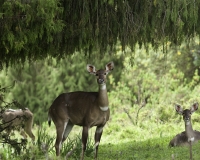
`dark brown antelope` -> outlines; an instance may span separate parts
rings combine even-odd
[[[101,69],[96,72],[95,66],[88,64],[87,67],[88,72],[96,76],[99,87],[99,92],[85,92],[81,91],[65,93],[59,95],[53,102],[50,108],[48,114],[49,118],[48,121],[50,126],[51,118],[56,126],[57,136],[55,144],[56,154],[58,156],[60,155],[60,151],[62,144],[66,139],[75,124],[83,127],[82,134],[82,148],[81,159],[83,159],[88,137],[88,129],[94,126],[97,126],[95,134],[95,159],[97,158],[98,148],[103,130],[103,128],[108,120],[110,114],[109,105],[106,86],[106,77],[109,72],[113,70],[114,66],[114,62],[109,62],[105,67],[105,69]]]
[[[20,133],[25,139],[27,138],[26,133],[28,134],[30,138],[32,138],[33,142],[35,139],[35,137],[32,132],[33,116],[32,112],[28,109],[27,108],[25,109],[18,109],[16,110],[12,109],[8,109],[4,111],[1,115],[2,120],[3,124],[3,128],[5,128],[5,130],[8,134],[9,135],[13,128],[20,128]]]
[[[185,124],[185,131],[181,133],[176,135],[170,142],[169,145],[170,147],[181,146],[190,146],[190,159],[192,159],[192,144],[199,141],[197,140],[200,140],[200,132],[195,130],[193,130],[191,122],[191,116],[198,108],[198,103],[194,103],[191,107],[190,110],[188,109],[183,110],[181,106],[179,105],[175,105],[175,109],[179,114],[183,115],[183,119]]]

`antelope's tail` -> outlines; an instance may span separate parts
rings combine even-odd
[[[51,124],[51,119],[52,119],[49,111],[48,113],[48,124],[50,128]]]

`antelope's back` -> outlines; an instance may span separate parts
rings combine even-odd
[[[4,122],[8,122],[11,121],[12,125],[18,125],[22,123],[26,120],[33,116],[33,114],[31,113],[29,109],[21,110],[23,109],[12,110],[14,109],[10,109],[6,110],[2,115],[2,118]],[[6,124],[8,125],[11,123]]]
[[[89,121],[88,117],[89,118],[96,118],[104,116],[106,113],[106,120],[108,120],[110,111],[106,112],[101,111],[97,103],[98,93],[99,92],[85,92],[79,91],[77,92],[72,92],[60,94],[53,102],[51,106],[49,111],[52,118],[53,119],[58,117],[64,120],[64,119],[69,118],[72,123],[74,124],[81,125],[85,125],[82,123],[88,123],[85,121]]]
[[[170,141],[169,146],[170,147],[181,146],[185,146],[189,145],[187,135],[186,137],[186,132],[184,132],[186,131],[182,132],[179,134],[178,134]]]

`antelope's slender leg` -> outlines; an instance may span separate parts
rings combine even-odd
[[[22,135],[24,139],[27,139],[27,136],[24,130],[25,129],[20,129],[20,135]]]
[[[62,146],[63,136],[68,122],[67,120],[64,124],[61,120],[60,122],[56,124],[57,136],[55,144],[56,154],[58,157],[60,155],[60,151]]]
[[[33,118],[31,115],[30,117],[26,123],[25,124],[24,130],[29,136],[30,137],[31,137],[33,141],[35,141],[35,137],[32,132]]]
[[[65,141],[72,129],[74,125],[75,124],[73,124],[69,122],[66,127],[64,133],[62,141],[63,143]]]
[[[33,141],[35,141],[35,137],[32,132],[31,129],[32,128],[25,128],[25,130],[24,130],[29,136],[30,137],[31,137]]]
[[[95,136],[95,147],[94,145],[95,153],[95,159],[97,159],[98,149],[98,148],[100,141],[103,131],[103,127],[101,126],[100,128],[99,125],[96,129]]]
[[[65,141],[72,129],[73,127],[75,125],[69,122],[66,127],[63,137],[62,143]],[[69,158],[67,157],[70,157],[72,155],[74,150],[75,150],[76,146],[74,146],[74,148],[70,151],[68,152],[66,156],[66,160]]]
[[[83,127],[82,136],[82,147],[81,160],[85,159],[84,158],[84,153],[86,149],[86,147],[88,136],[88,132],[89,128],[85,126]]]

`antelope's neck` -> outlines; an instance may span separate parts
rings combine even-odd
[[[102,84],[104,85],[99,85],[99,89],[98,102],[99,106],[102,111],[107,111],[109,109],[109,105],[107,93],[106,84]]]
[[[185,128],[186,134],[189,139],[194,138],[195,134],[194,136],[194,133],[191,122],[190,122],[186,124],[185,123]]]

